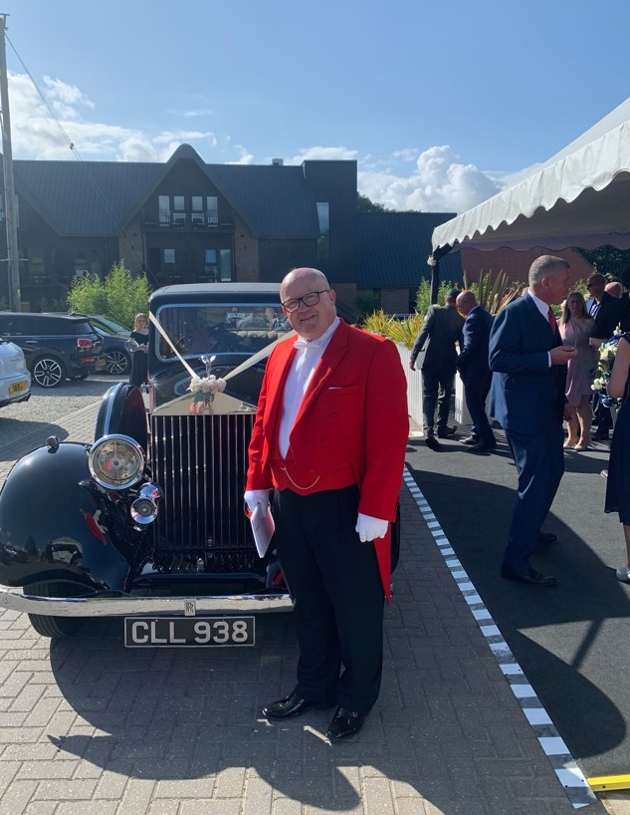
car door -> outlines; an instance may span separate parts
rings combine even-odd
[[[30,369],[32,360],[41,347],[41,340],[39,334],[40,330],[37,318],[18,314],[14,315],[10,314],[3,317],[2,324],[7,327],[3,330],[4,337],[19,346],[24,352],[27,365]]]

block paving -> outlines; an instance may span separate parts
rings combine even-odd
[[[27,616],[6,610],[0,612],[0,815],[364,815],[567,815],[575,811],[446,565],[407,487],[402,487],[402,557],[394,578],[394,598],[386,611],[384,680],[380,699],[357,738],[332,747],[323,736],[333,711],[317,711],[285,724],[271,725],[259,713],[264,703],[284,695],[293,686],[298,653],[290,614],[258,616],[256,646],[238,649],[124,649],[121,620],[88,621],[75,638],[50,641],[32,631]],[[70,440],[89,442],[93,436],[97,404],[58,421]],[[37,439],[28,436],[0,449],[0,481],[5,477],[13,461],[47,437],[38,430]],[[607,812],[603,802],[597,801],[582,810],[597,815]]]

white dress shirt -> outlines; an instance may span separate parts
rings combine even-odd
[[[281,456],[285,458],[289,449],[290,435],[302,401],[310,383],[316,367],[340,322],[338,316],[323,335],[317,339],[310,341],[300,338],[294,343],[294,347],[298,349],[286,381],[284,392],[282,412],[279,430],[279,448]]]

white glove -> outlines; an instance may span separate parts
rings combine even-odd
[[[265,514],[270,503],[270,497],[273,489],[260,489],[258,490],[249,490],[244,492],[244,499],[250,512],[253,513],[257,505],[260,503],[264,514]]]
[[[362,542],[367,542],[375,539],[384,537],[387,532],[388,526],[388,521],[366,515],[359,512],[355,529],[358,534]]]

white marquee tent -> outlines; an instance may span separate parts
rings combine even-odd
[[[450,251],[465,248],[488,250],[504,247],[520,250],[538,247],[555,250],[572,247],[591,248],[609,244],[625,249],[630,248],[630,97],[582,135],[522,180],[486,201],[436,228],[433,233],[433,256],[436,260]]]

